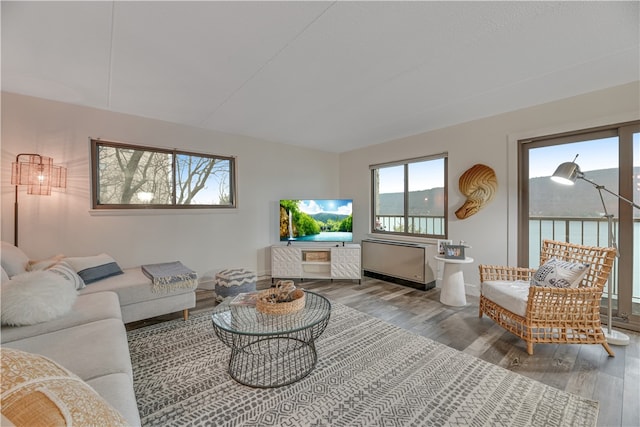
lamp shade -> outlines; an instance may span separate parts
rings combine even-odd
[[[573,162],[566,162],[559,165],[554,173],[551,178],[555,182],[565,185],[573,185],[581,173],[579,166]]]
[[[27,193],[34,195],[51,195],[51,175],[53,166],[51,157],[36,155],[19,155],[15,163],[12,164],[12,172],[11,183],[15,185],[27,185]],[[20,156],[28,157],[28,161],[19,161]]]

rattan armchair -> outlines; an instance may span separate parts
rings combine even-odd
[[[615,257],[615,248],[593,247],[549,240],[544,240],[541,248],[540,265],[552,258],[566,261],[590,263],[589,270],[576,289],[530,286],[524,316],[509,311],[481,294],[479,308],[479,317],[485,314],[501,326],[524,340],[529,355],[533,355],[533,344],[541,343],[601,344],[610,356],[615,356],[606,340],[601,324],[600,315],[600,302],[604,286],[609,277]],[[529,268],[479,265],[481,285],[488,281],[530,281],[537,270]]]

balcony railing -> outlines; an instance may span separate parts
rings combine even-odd
[[[530,217],[529,226],[529,265],[537,267],[542,240],[547,239],[560,240],[580,244],[595,246],[608,246],[608,224],[604,218],[574,218],[568,217],[564,218],[552,217]],[[632,301],[635,304],[640,304],[640,274],[633,274]],[[616,258],[611,276],[614,300],[618,293],[618,263]],[[635,242],[640,242],[640,218],[635,218],[633,228]],[[640,268],[640,255],[637,250],[634,254],[634,268],[637,272]],[[614,217],[613,222],[614,235],[619,236],[619,224],[618,219]],[[604,293],[606,296],[606,287]]]
[[[408,216],[408,232],[412,234],[443,235],[445,234],[445,218],[442,216],[416,215]],[[404,232],[404,217],[395,215],[376,215],[377,225],[379,231],[396,232]]]
[[[594,246],[608,246],[608,230],[607,221],[603,218],[555,217],[530,217],[529,224],[529,265],[536,268],[539,264],[540,250],[543,239],[549,239]],[[445,218],[440,216],[414,215],[408,217],[409,232],[416,234],[444,235],[445,226]],[[385,232],[404,232],[404,217],[391,215],[377,215],[378,224]],[[640,304],[640,274],[634,273],[632,299],[634,304]],[[611,276],[614,298],[618,292],[618,269],[617,259]],[[640,218],[635,218],[634,223],[634,242],[640,242]],[[634,253],[634,267],[636,271],[640,270],[640,253]],[[618,219],[614,217],[613,226],[616,237],[619,229]]]

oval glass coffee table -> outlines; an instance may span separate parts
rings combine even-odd
[[[216,307],[212,314],[213,329],[221,341],[231,348],[228,371],[231,377],[239,383],[253,387],[267,388],[283,386],[298,381],[308,375],[315,367],[317,360],[315,341],[324,331],[329,321],[331,309],[331,304],[326,298],[313,292],[305,291],[305,307],[295,313],[280,315],[264,314],[256,310],[254,306],[230,305],[232,298],[228,298]]]

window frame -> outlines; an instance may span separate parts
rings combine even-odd
[[[518,236],[517,265],[526,268],[536,267],[530,265],[529,243],[530,239],[529,220],[531,216],[529,200],[529,151],[536,149],[613,137],[618,138],[618,187],[615,193],[634,201],[633,172],[633,134],[640,133],[640,121],[631,121],[523,139],[517,141],[518,171],[518,199],[517,230]],[[609,212],[614,215],[614,227],[619,227],[616,232],[618,252],[609,280],[613,282],[614,295],[617,294],[617,299],[613,304],[613,326],[640,331],[640,316],[633,310],[633,283],[634,257],[637,253],[634,244],[635,211],[632,205],[617,199],[617,213]],[[606,314],[605,302],[609,296],[603,293],[601,303],[601,313]],[[605,194],[605,201],[615,201],[615,196]],[[571,159],[553,159],[557,165],[564,161],[571,161]],[[605,246],[609,243],[605,240],[598,242],[596,246]],[[599,223],[606,229],[608,223],[600,218]],[[557,239],[569,241],[569,235],[565,233],[564,240],[561,236]],[[594,190],[592,199],[597,200],[599,194]],[[575,162],[580,164],[579,157]],[[618,317],[624,320],[619,322]]]
[[[234,156],[225,156],[205,153],[155,147],[119,142],[103,140],[96,138],[90,138],[91,164],[91,193],[92,209],[99,210],[132,210],[165,209],[189,210],[194,209],[237,209],[237,158]],[[172,194],[170,204],[159,204],[155,203],[141,204],[104,204],[99,202],[98,150],[100,146],[115,148],[121,148],[165,154],[171,154],[173,157],[171,168],[172,176],[171,188]],[[203,204],[176,204],[177,187],[175,178],[176,170],[175,166],[177,156],[183,155],[229,161],[230,168],[229,175],[229,192],[230,203],[225,205]]]
[[[436,239],[446,239],[448,235],[448,153],[445,152],[436,154],[384,163],[370,165],[370,193],[371,197],[370,216],[370,233],[374,234],[411,237],[415,238]],[[408,231],[409,223],[409,166],[412,164],[442,159],[444,163],[443,190],[443,234],[421,234]],[[378,195],[376,193],[376,171],[385,167],[404,166],[404,192],[403,211],[404,231],[383,231],[376,228],[376,199]]]

